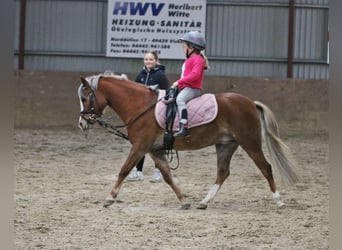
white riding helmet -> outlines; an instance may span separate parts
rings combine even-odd
[[[179,40],[189,43],[193,47],[196,49],[200,50],[204,50],[206,46],[206,41],[203,35],[198,31],[191,31],[189,32],[184,34],[183,37],[179,38]]]

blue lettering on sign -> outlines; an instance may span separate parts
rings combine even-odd
[[[151,3],[131,2],[121,2],[119,1],[115,3],[113,11],[113,15],[119,15],[117,14],[126,15],[128,11],[130,15],[137,15],[137,14],[141,16],[145,15],[149,8],[150,6],[152,13],[153,16],[157,16],[165,5],[165,3],[161,3],[158,5],[155,3]]]

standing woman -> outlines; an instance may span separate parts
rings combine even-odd
[[[191,32],[185,33],[183,37],[179,39],[182,43],[183,51],[187,59],[185,61],[183,65],[182,70],[181,78],[172,84],[171,88],[178,88],[180,92],[179,93],[176,99],[180,121],[180,130],[173,135],[176,137],[185,136],[189,136],[188,125],[188,116],[186,103],[192,99],[201,95],[204,75],[204,70],[209,68],[208,61],[205,55],[201,51],[205,49],[206,45],[206,41],[204,37],[200,32],[196,31],[189,31]]]
[[[154,51],[148,51],[144,56],[144,66],[141,72],[136,76],[135,82],[143,84],[147,86],[158,85],[159,89],[165,89],[165,90],[169,88],[169,81],[165,73],[165,66],[159,64],[158,54]],[[127,180],[132,181],[142,181],[144,178],[142,170],[143,170],[143,166],[145,158],[144,156],[137,165],[132,171],[127,178]],[[155,167],[151,182],[160,182],[163,180],[159,168]]]

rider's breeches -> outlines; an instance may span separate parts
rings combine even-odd
[[[201,91],[200,89],[196,89],[187,87],[183,89],[182,89],[177,96],[176,100],[178,112],[180,118],[180,122],[184,124],[188,123],[187,122],[187,108],[186,103],[192,99],[201,95]],[[184,113],[183,111],[184,109]]]

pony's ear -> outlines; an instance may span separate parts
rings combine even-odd
[[[85,77],[81,75],[80,78],[82,83],[85,88],[89,88],[89,83],[85,78]]]

